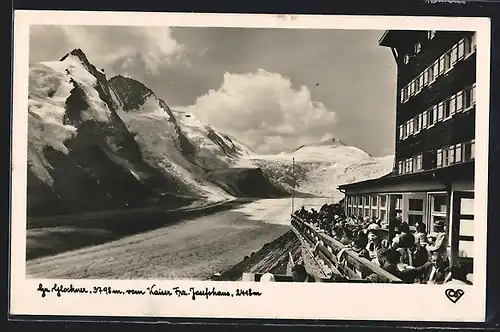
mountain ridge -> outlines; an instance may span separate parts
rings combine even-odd
[[[45,215],[67,213],[81,213],[94,210],[119,209],[157,204],[175,207],[187,205],[197,201],[217,201],[239,197],[265,198],[289,196],[292,190],[307,195],[323,194],[325,183],[334,184],[322,178],[339,178],[339,172],[346,172],[357,178],[357,174],[364,172],[366,176],[374,176],[387,166],[363,151],[334,138],[315,144],[301,146],[291,153],[272,155],[260,155],[237,139],[199,121],[194,114],[170,108],[167,103],[141,82],[119,74],[108,80],[104,72],[93,65],[82,50],[78,48],[66,54],[58,61],[30,64],[28,147],[28,215]],[[289,163],[294,157],[298,160],[293,171]],[[369,169],[361,170],[367,164]]]

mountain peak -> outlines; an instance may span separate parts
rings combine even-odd
[[[330,137],[332,138],[325,139],[319,143],[307,144],[302,145],[295,149],[295,151],[297,151],[301,149],[306,147],[325,146],[350,146],[339,139],[335,137]]]
[[[321,142],[319,145],[326,145],[343,146],[347,146],[349,145],[345,143],[339,139],[335,137],[333,137],[328,139],[327,139]]]
[[[71,55],[76,57],[80,59],[83,63],[89,63],[89,61],[87,57],[83,51],[79,48],[76,48],[74,49],[65,55],[60,59],[60,61],[64,61],[67,57]]]
[[[142,83],[132,78],[120,75],[116,75],[109,80],[110,84],[118,94],[124,103],[124,110],[128,111],[136,109],[145,103],[146,99],[152,96],[156,98],[154,92]]]

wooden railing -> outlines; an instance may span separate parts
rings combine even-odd
[[[378,282],[387,283],[403,283],[400,279],[386,271],[376,264],[365,258],[361,257],[355,252],[351,250],[338,241],[306,222],[296,215],[291,215],[291,221],[292,225],[313,247],[318,244],[317,248],[318,254],[324,262],[339,271],[350,280],[357,280],[362,279],[372,274],[378,275]],[[336,256],[343,252],[339,258]]]
[[[339,280],[320,278],[320,282],[330,283],[328,282],[339,283],[371,283],[371,281],[364,279]],[[243,273],[241,281],[252,282],[260,282],[263,273]],[[287,275],[273,274],[274,282],[294,282],[292,275]]]

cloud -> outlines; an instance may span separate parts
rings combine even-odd
[[[195,114],[201,121],[238,138],[246,143],[260,153],[273,153],[281,151],[294,149],[303,144],[319,143],[326,135],[331,134],[337,119],[335,113],[328,109],[320,102],[312,100],[310,90],[305,86],[294,89],[289,79],[278,74],[260,69],[254,73],[238,74],[225,73],[223,81],[219,89],[208,91],[205,95],[198,97],[195,104],[183,109]]]
[[[33,57],[48,60],[58,59],[67,52],[74,48],[81,48],[87,55],[92,63],[111,71],[124,74],[142,72],[149,75],[156,75],[162,67],[176,64],[183,59],[184,46],[180,44],[173,38],[169,27],[141,27],[95,26],[32,26],[30,33],[30,47]],[[60,53],[54,57],[55,51]],[[47,45],[51,45],[50,49]]]

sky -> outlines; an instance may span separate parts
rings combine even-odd
[[[53,61],[59,59],[74,48],[81,48],[92,64],[104,70],[108,78],[120,74],[139,80],[152,90],[172,108],[192,112],[199,120],[239,139],[260,153],[273,153],[292,150],[301,145],[318,143],[334,136],[375,156],[394,154],[396,93],[396,65],[389,48],[377,45],[383,31],[367,30],[329,30],[183,27],[57,26],[32,26],[30,33],[30,62]]]

